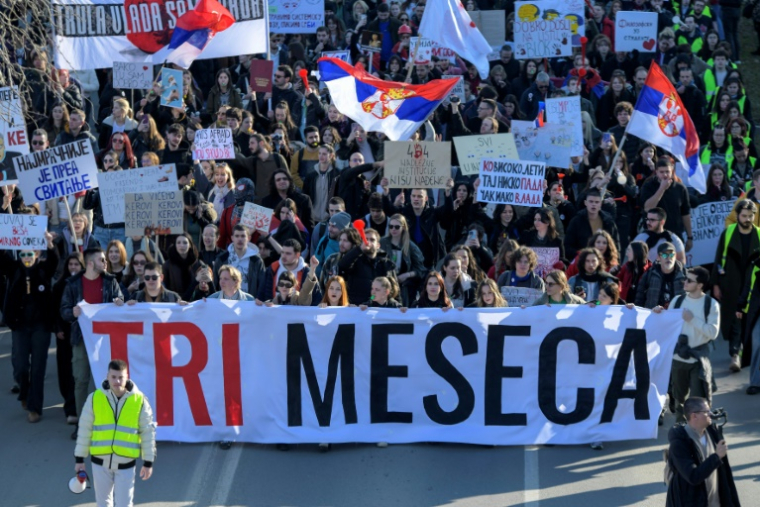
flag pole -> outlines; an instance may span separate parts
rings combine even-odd
[[[76,233],[73,225],[73,221],[70,206],[68,202],[68,196],[62,197],[69,220],[69,228],[71,235],[71,241],[73,242],[76,252],[77,240]],[[83,247],[85,246],[83,243]]]

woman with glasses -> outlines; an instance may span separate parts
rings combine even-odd
[[[512,252],[510,258],[512,269],[504,272],[497,280],[497,284],[500,290],[503,287],[512,287],[536,289],[544,293],[544,281],[534,271],[538,264],[538,259],[536,253],[528,247],[521,246]]]
[[[548,305],[585,304],[585,300],[581,297],[571,293],[570,286],[564,272],[559,270],[553,270],[546,275],[545,286],[546,290],[544,294],[539,297],[533,304],[533,306]]]
[[[240,290],[242,282],[242,274],[238,269],[230,265],[224,265],[219,268],[219,282],[220,290],[209,296],[210,299],[218,299],[240,301],[255,301],[254,296]]]
[[[565,262],[565,251],[563,242],[560,237],[552,214],[545,208],[537,208],[534,214],[533,225],[533,229],[524,234],[522,240],[522,245],[533,248],[556,249],[558,254],[558,260]]]
[[[416,295],[419,280],[426,274],[423,254],[417,245],[411,241],[407,222],[404,216],[400,214],[395,214],[389,218],[388,235],[380,239],[380,248],[387,253],[389,259],[395,264],[397,276],[401,294],[401,300],[404,306],[408,306]]]
[[[138,250],[132,256],[126,274],[122,277],[121,289],[127,300],[135,293],[139,290],[143,289],[144,285],[143,278],[145,265],[149,262],[153,262],[154,258],[148,251]]]
[[[104,119],[99,126],[99,134],[98,143],[100,148],[104,149],[113,144],[113,135],[117,133],[123,133],[125,138],[132,131],[138,128],[138,122],[133,119],[134,115],[128,101],[124,98],[114,98],[112,108],[111,115]]]
[[[602,255],[596,248],[588,247],[581,250],[578,257],[578,266],[579,272],[570,278],[568,283],[574,294],[588,301],[596,300],[602,285],[612,282],[617,282],[617,279],[605,271],[606,264]]]
[[[474,302],[468,305],[468,308],[484,308],[507,307],[509,306],[499,291],[495,281],[489,278],[480,282],[475,292],[476,296]]]
[[[297,287],[297,281],[295,275],[289,271],[285,270],[279,275],[277,284],[276,293],[273,299],[264,304],[269,307],[276,305],[284,306],[288,305],[297,306],[311,306],[313,292],[318,282],[316,275],[316,270],[319,264],[315,256],[312,256],[310,262],[310,270],[307,276],[302,281],[300,291]],[[256,300],[257,305],[261,305],[262,301]]]
[[[108,153],[112,152],[116,155],[115,164],[125,169],[131,169],[137,167],[137,160],[133,152],[130,140],[127,134],[122,132],[118,132],[113,134],[105,149],[103,150],[97,155],[96,160],[103,160]]]

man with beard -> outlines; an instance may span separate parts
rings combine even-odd
[[[217,242],[217,246],[226,250],[232,241],[232,236],[234,228],[240,221],[246,202],[254,203],[255,187],[252,181],[248,178],[242,178],[236,182],[235,188],[233,192],[235,203],[224,210],[219,221],[219,238]]]
[[[633,240],[645,242],[649,248],[649,260],[654,263],[657,257],[657,247],[664,242],[670,242],[675,246],[676,258],[681,263],[686,264],[685,249],[682,240],[674,233],[665,229],[667,214],[662,208],[656,207],[646,211],[646,224],[647,230],[637,235]]]
[[[642,186],[639,198],[640,205],[646,211],[658,207],[664,209],[666,213],[665,229],[671,231],[680,237],[686,231],[687,239],[685,246],[687,252],[691,250],[693,243],[690,212],[691,208],[687,189],[683,184],[675,180],[673,161],[668,157],[661,157],[657,162],[655,173],[656,177],[648,179]]]
[[[314,228],[312,208],[312,202],[309,196],[303,194],[295,186],[291,173],[286,169],[277,169],[273,174],[269,186],[270,192],[262,201],[262,206],[273,209],[283,200],[289,198],[293,200],[298,211],[298,216],[310,234]]]
[[[333,254],[339,251],[339,237],[342,232],[351,225],[351,217],[345,212],[340,212],[330,217],[328,225],[328,234],[323,236],[317,245],[314,254],[319,262],[316,275],[318,277],[321,275],[322,267],[326,259]]]
[[[248,146],[252,156],[245,157],[238,153],[235,160],[231,160],[229,163],[236,181],[245,178],[251,179],[255,185],[255,203],[259,204],[268,194],[269,183],[275,170],[280,169],[287,169],[287,162],[279,153],[275,153],[265,137],[258,133],[250,136]]]
[[[721,304],[720,324],[723,338],[729,342],[729,355],[731,356],[730,371],[739,372],[742,366],[749,366],[750,354],[746,354],[740,359],[742,351],[742,322],[736,314],[740,297],[744,290],[747,271],[760,256],[760,228],[754,226],[754,219],[757,209],[754,203],[746,199],[738,202],[735,208],[737,212],[737,223],[730,225],[722,232],[718,242],[711,278],[713,289],[713,295]]]
[[[310,125],[304,129],[305,147],[293,154],[291,162],[290,172],[295,184],[297,188],[303,189],[303,180],[319,160],[319,153],[320,137],[319,130],[316,126]]]

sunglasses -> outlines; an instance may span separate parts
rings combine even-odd
[[[288,288],[288,289],[293,287],[293,284],[285,282],[279,282],[278,285],[278,287],[283,288]]]
[[[687,277],[685,280],[685,283],[696,283],[698,282],[694,279],[691,279]]]
[[[33,140],[32,143],[32,145],[37,146],[41,146],[45,144],[45,142],[43,141],[37,141]]]
[[[389,225],[389,229],[394,230],[399,230],[403,227],[400,225]]]
[[[133,265],[136,266],[142,266],[146,265],[146,261],[133,261]]]
[[[124,140],[122,139],[114,139],[113,142],[113,144],[123,144],[124,142]]]
[[[675,253],[671,252],[672,253],[660,253],[660,257],[664,259],[674,258],[675,257]]]
[[[145,275],[144,278],[144,280],[149,281],[156,281],[159,279],[159,275]]]
[[[34,253],[32,252],[20,252],[19,255],[20,258],[30,258],[34,257]]]

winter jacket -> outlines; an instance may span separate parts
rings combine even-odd
[[[585,247],[593,233],[588,217],[588,211],[585,208],[577,213],[575,217],[570,222],[564,238],[565,246],[565,254],[568,259],[573,258],[577,255],[578,251]],[[602,228],[612,236],[619,249],[620,244],[618,230],[613,217],[604,211],[599,211],[602,221]]]
[[[247,269],[244,273],[246,284],[246,292],[254,295],[259,293],[260,288],[264,283],[266,275],[263,261],[259,254],[257,246],[249,245],[247,250],[239,262],[230,262],[230,258],[234,252],[234,245],[230,244],[227,249],[220,254],[213,263],[214,280],[219,280],[219,269],[224,265],[228,264],[237,267],[241,263],[247,263]],[[233,259],[237,259],[236,253]]]
[[[35,324],[41,321],[47,330],[52,331],[55,324],[54,314],[47,309],[51,308],[52,298],[52,279],[58,266],[59,260],[56,247],[54,247],[47,250],[47,255],[44,259],[41,254],[40,258],[29,268],[25,267],[21,261],[14,259],[10,251],[3,251],[0,257],[0,274],[8,279],[3,315],[9,328],[15,330],[22,326]]]
[[[83,300],[83,293],[82,278],[84,275],[84,271],[81,272],[71,277],[65,287],[62,301],[60,311],[61,316],[64,321],[71,323],[71,345],[76,347],[82,340],[82,333],[77,319],[73,314],[73,309],[77,304]],[[115,276],[105,272],[100,275],[103,280],[103,286],[102,303],[112,303],[116,299],[125,300]]]
[[[295,190],[291,192],[286,196],[295,202],[298,212],[298,216],[303,224],[310,233],[313,230],[314,226],[312,202],[308,195],[304,194],[298,190]],[[273,209],[283,200],[278,194],[270,194],[262,200],[262,206]]]
[[[214,116],[218,111],[222,104],[221,97],[222,93],[218,85],[214,85],[208,93],[206,111],[209,115]],[[232,108],[243,108],[241,93],[237,87],[228,85],[228,101],[226,105],[230,106]]]
[[[542,292],[545,291],[545,285],[543,280],[535,272],[531,271],[528,280],[524,282],[519,282],[513,287],[521,287],[541,290]],[[499,288],[507,286],[512,286],[510,282],[512,275],[512,271],[507,270],[498,277],[497,284]]]
[[[114,132],[113,127],[115,121],[112,115],[104,119],[99,128],[98,146],[102,150],[106,148]],[[128,136],[132,131],[136,131],[138,124],[136,120],[126,117],[123,132]]]
[[[439,224],[445,223],[453,209],[450,202],[447,201],[442,207],[433,207],[428,203],[418,218],[409,202],[403,208],[395,208],[393,212],[400,212],[406,219],[409,227],[410,237],[413,242],[417,221],[419,220],[423,238],[422,242],[417,244],[423,254],[425,261],[425,266],[430,267],[435,266],[442,260],[446,253],[444,240],[439,229]]]
[[[141,456],[145,467],[151,467],[156,457],[155,425],[152,409],[145,395],[138,422],[139,427],[138,432],[140,439]],[[84,459],[90,455],[90,446],[92,442],[93,427],[95,420],[93,401],[94,393],[90,393],[85,403],[79,418],[76,445],[74,454],[77,463],[84,463]],[[92,461],[110,470],[129,468],[136,463],[134,459],[113,454],[92,456]],[[105,395],[114,413],[118,414],[128,399],[138,393],[142,394],[134,383],[121,398],[117,398],[110,389],[98,388]]]
[[[626,301],[634,301],[638,285],[641,278],[646,271],[651,268],[652,264],[648,259],[641,272],[636,276],[629,264],[630,263],[625,262],[617,274],[619,280],[620,294],[620,298]]]
[[[339,271],[346,281],[349,301],[352,304],[360,304],[369,299],[372,283],[375,278],[382,276],[396,279],[395,264],[389,259],[385,251],[379,250],[374,258],[368,257],[362,250],[362,246],[356,246],[344,254],[339,263]]]
[[[103,214],[100,197],[100,188],[95,188],[87,191],[86,192],[83,205],[84,209],[93,211],[93,228],[98,227],[108,229],[124,228],[126,226],[124,222],[109,224],[105,224]]]
[[[192,270],[192,266],[196,263],[197,259],[192,250],[188,252],[187,257],[183,259],[176,250],[175,245],[170,245],[168,252],[167,259],[163,266],[164,280],[164,287],[180,294],[184,294],[186,290],[190,287],[191,283],[195,278],[195,274]]]
[[[276,305],[307,306],[311,306],[313,299],[313,291],[317,284],[317,278],[311,271],[302,282],[300,290],[296,290],[287,302],[282,302],[279,292],[271,299],[271,302]]]
[[[260,285],[258,294],[256,295],[259,300],[264,301],[272,300],[277,295],[277,283],[280,273],[286,269],[279,261],[275,261],[266,269],[264,283]],[[297,283],[295,289],[300,290],[305,278],[309,278],[310,269],[308,265],[304,262],[303,258],[299,258],[298,266],[290,272],[295,275]],[[315,289],[316,293],[320,295],[317,299],[316,294],[312,294],[313,300],[321,300],[321,292],[317,286]]]
[[[662,288],[663,275],[662,270],[659,264],[654,264],[651,268],[646,271],[640,280],[635,298],[635,305],[641,307],[652,309],[659,305],[660,295]],[[676,261],[675,267],[674,292],[671,296],[671,301],[675,296],[684,294],[684,282],[686,278],[685,269],[681,263]]]
[[[68,131],[62,131],[54,141],[51,146],[58,146],[71,143],[80,140],[85,139],[90,141],[92,145],[92,149],[94,153],[99,152],[98,142],[94,135],[91,132],[88,124],[84,123],[80,129],[78,134],[75,135]]]
[[[584,273],[579,273],[569,279],[568,282],[570,289],[574,294],[577,287],[582,287],[586,296],[585,299],[588,301],[594,301],[598,299],[598,295],[602,286],[608,283],[617,283],[618,279],[604,271],[600,271],[599,273],[589,276]]]
[[[164,288],[161,292],[161,296],[158,302],[163,303],[176,303],[182,300],[181,296],[177,293],[170,290]],[[144,290],[139,290],[132,294],[129,299],[137,302],[142,303],[146,302],[146,298],[147,292]]]
[[[581,305],[587,303],[582,298],[567,291],[562,294],[563,300],[562,304],[577,304]],[[540,306],[549,303],[549,294],[544,293],[534,302],[532,306]]]

